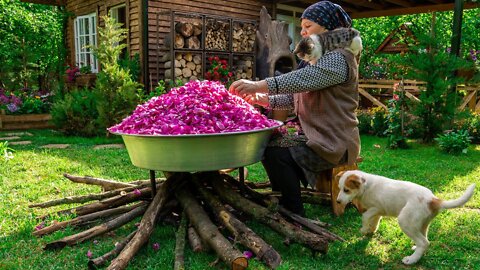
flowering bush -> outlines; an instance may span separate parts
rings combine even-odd
[[[229,71],[228,64],[227,60],[223,59],[221,59],[217,56],[213,57],[208,57],[208,70],[205,74],[205,79],[208,80],[219,81],[223,84],[228,88],[232,81],[233,73]]]
[[[385,132],[388,138],[388,147],[392,149],[401,148],[407,148],[408,146],[406,142],[407,134],[408,133],[404,128],[404,117],[403,108],[402,108],[405,104],[405,96],[402,88],[398,93],[399,82],[394,85],[393,99],[389,100],[388,113],[386,118],[387,128]]]
[[[73,67],[69,66],[68,67],[66,71],[67,78],[67,82],[74,82],[76,77],[80,75],[80,68],[79,68],[76,66]]]
[[[267,118],[240,97],[230,94],[221,83],[206,81],[191,81],[180,87],[171,89],[168,93],[153,98],[144,104],[137,106],[134,112],[120,123],[108,129],[111,132],[116,132],[130,134],[169,135],[225,133],[232,132],[255,130],[276,126],[276,122]]]
[[[4,89],[0,88],[0,109],[4,109],[7,114],[25,114],[46,113],[50,110],[52,97],[51,94],[45,91],[33,91],[30,89],[23,89],[16,91],[8,91]]]

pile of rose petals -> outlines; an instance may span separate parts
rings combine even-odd
[[[171,89],[168,93],[153,98],[136,108],[134,112],[120,123],[108,129],[111,133],[150,135],[171,135],[224,133],[257,130],[277,126],[277,122],[267,118],[252,106],[239,97],[229,93],[223,85],[214,81],[190,81],[183,86]]]

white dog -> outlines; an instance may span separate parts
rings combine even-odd
[[[362,226],[361,230],[362,234],[369,234],[373,233],[377,230],[379,222],[382,216],[389,216],[398,217],[398,222],[403,232],[415,242],[414,251],[412,255],[403,258],[402,262],[408,265],[416,263],[422,256],[430,244],[427,238],[428,228],[431,221],[442,209],[454,208],[462,206],[471,198],[474,192],[475,184],[470,185],[462,196],[456,200],[444,201],[434,196],[430,190],[422,186],[411,182],[395,180],[380,176],[366,173],[357,170],[338,173],[340,194],[339,192],[337,202],[344,205],[356,199],[360,205],[359,210],[362,214]]]

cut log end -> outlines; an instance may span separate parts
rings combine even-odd
[[[232,270],[243,270],[247,268],[248,266],[248,259],[245,257],[238,257],[232,261],[232,266],[231,264]]]

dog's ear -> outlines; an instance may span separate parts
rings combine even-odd
[[[348,176],[345,182],[345,186],[351,189],[359,189],[361,185],[362,184],[363,184],[365,180],[360,176],[355,174],[352,174]]]

